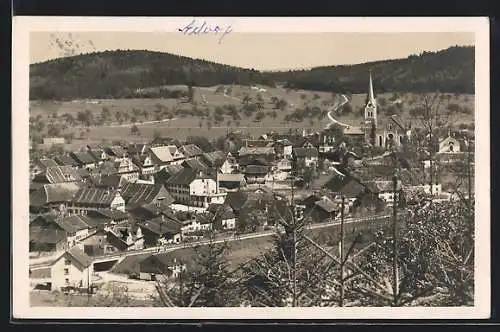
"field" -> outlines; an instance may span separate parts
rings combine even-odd
[[[30,116],[37,117],[49,124],[58,122],[62,115],[70,114],[76,119],[78,112],[89,110],[97,119],[106,107],[111,115],[106,124],[84,128],[78,123],[63,129],[62,134],[73,133],[75,138],[69,148],[74,149],[90,143],[101,143],[105,141],[122,140],[143,142],[148,141],[156,134],[182,140],[189,136],[203,136],[214,138],[224,135],[231,130],[238,129],[255,136],[271,131],[288,131],[289,129],[301,131],[305,128],[317,130],[323,129],[329,121],[327,118],[313,117],[309,114],[300,121],[285,121],[285,117],[292,114],[296,109],[319,108],[322,112],[327,110],[338,100],[331,93],[294,90],[287,90],[280,88],[266,88],[264,92],[259,92],[249,87],[233,86],[230,96],[215,92],[216,88],[194,88],[194,100],[197,104],[196,109],[209,109],[211,120],[187,114],[171,115],[170,119],[163,114],[173,114],[177,110],[192,110],[193,104],[181,103],[176,99],[132,99],[85,101],[67,101],[63,102],[49,101],[32,101],[30,107]],[[443,103],[451,102],[472,111],[468,114],[458,112],[449,119],[450,124],[473,123],[474,95],[450,95]],[[339,121],[358,126],[363,118],[359,115],[359,108],[363,107],[366,94],[356,94],[351,96],[350,102],[353,111],[349,114],[338,115]],[[410,118],[409,110],[422,101],[422,94],[402,93],[397,96],[402,105],[399,115],[404,123]],[[265,117],[258,122],[255,118],[255,113],[248,118],[241,109],[246,95],[253,101],[257,100],[259,94],[261,98]],[[218,123],[214,121],[214,109],[229,105],[235,105],[241,120],[235,120],[227,114],[223,114],[223,120]],[[390,99],[394,99],[394,93],[377,94],[379,105],[379,120],[383,123],[387,116],[381,109],[391,107]],[[130,120],[119,124],[114,117],[115,112],[128,113],[130,119],[134,118],[141,135],[132,135],[131,130],[132,124]],[[286,100],[287,105],[281,109],[274,109],[273,97]],[[276,116],[271,115],[274,111]]]

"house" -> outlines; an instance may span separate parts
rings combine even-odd
[[[141,175],[150,175],[155,173],[156,172],[156,168],[150,155],[148,154],[140,154],[142,155],[137,155],[132,158],[132,162],[138,167]]]
[[[234,229],[236,224],[236,217],[233,211],[229,205],[225,204],[212,204],[208,207],[208,211],[215,222],[217,227],[215,228],[225,229],[227,230]]]
[[[83,184],[79,182],[67,182],[63,183],[46,184],[30,193],[29,199],[30,211],[37,213],[55,211],[64,212],[76,194],[81,188]]]
[[[160,276],[168,278],[177,278],[181,272],[186,269],[186,264],[182,262],[182,257],[177,257],[175,252],[164,254],[158,254],[152,255],[139,262],[139,278],[142,280],[149,280],[154,281]]]
[[[291,160],[292,155],[293,147],[292,143],[287,139],[277,139],[274,146],[278,158],[290,158]]]
[[[44,138],[43,139],[43,145],[50,146],[55,145],[59,145],[67,143],[63,137],[46,137]]]
[[[372,192],[378,195],[378,197],[388,204],[392,204],[393,202],[394,195],[393,181],[367,181],[365,183]],[[402,184],[400,180],[397,181],[396,191],[399,192],[402,188]]]
[[[246,182],[245,177],[243,174],[236,173],[238,174],[228,174],[220,173],[222,174],[217,174],[217,180],[220,192],[221,191],[233,191],[237,190],[246,186]]]
[[[83,249],[86,254],[91,257],[99,256],[116,253],[120,251],[119,249],[109,242],[108,243],[107,234],[108,232],[103,229],[98,229],[95,233],[90,236],[82,241],[80,246],[83,246]]]
[[[197,145],[193,144],[188,144],[181,146],[179,149],[180,153],[182,153],[185,157],[186,158],[193,158],[197,159],[201,157],[202,156],[204,152]]]
[[[117,170],[117,174],[123,176],[126,180],[130,182],[134,182],[138,180],[139,178],[139,167],[134,164],[130,158],[126,157],[123,158],[115,160],[115,167]]]
[[[144,239],[144,246],[156,246],[160,244],[173,243],[180,243],[182,238],[181,229],[181,225],[178,220],[171,216],[166,216],[162,214],[162,215],[153,219],[145,221],[139,223],[139,227],[141,228]]]
[[[172,216],[173,214],[172,209],[169,207],[171,203],[168,201],[163,200],[158,203],[154,203],[146,204],[142,205],[132,206],[128,209],[128,213],[136,220],[141,221],[149,220],[157,217],[162,214],[166,216]]]
[[[53,215],[40,215],[33,220],[29,225],[30,231],[30,236],[34,237],[29,239],[35,244],[39,244],[39,237],[51,237],[55,239],[59,242],[61,238],[66,240],[65,244],[62,243],[56,244],[55,250],[59,245],[59,248],[70,248],[80,241],[87,237],[95,231],[94,221],[87,217],[86,216],[74,215],[62,217],[57,217]]]
[[[114,226],[107,229],[106,238],[107,242],[119,251],[139,250],[144,248],[144,237],[142,232],[141,227],[135,227],[135,231],[132,227],[125,226],[125,227],[118,225],[119,226]]]
[[[220,167],[220,169],[221,173],[226,174],[238,173],[239,166],[238,162],[234,156],[230,153],[228,153],[224,161]]]
[[[167,180],[165,186],[178,203],[199,207],[206,207],[210,204],[224,201],[225,197],[225,193],[220,193],[217,182],[216,180],[202,171],[198,171],[188,168],[186,168]]]
[[[58,228],[54,229],[50,228],[32,227],[30,226],[29,233],[29,252],[59,252],[67,249],[68,247],[67,235],[65,231],[63,231]]]
[[[282,172],[290,173],[292,171],[293,167],[293,163],[292,159],[288,158],[282,158],[277,162],[276,167],[277,171]]]
[[[148,144],[140,143],[132,143],[127,146],[127,152],[129,156],[141,156],[148,153],[149,146]]]
[[[313,203],[312,209],[308,211],[304,211],[304,215],[310,215],[311,221],[314,222],[324,222],[333,221],[339,212],[340,208],[338,204],[331,199],[324,196],[318,200]]]
[[[316,167],[318,162],[318,150],[314,147],[311,147],[307,148],[294,148],[293,151],[293,158],[294,164],[297,169],[299,168],[306,167]]]
[[[385,204],[378,196],[378,194],[373,192],[369,187],[351,174],[342,169],[331,177],[322,187],[327,190],[337,199],[339,199],[343,196],[346,200],[346,205],[349,206],[352,210],[356,209],[361,210],[365,208],[371,209],[376,212],[380,211],[384,208]]]
[[[42,172],[38,174],[34,177],[33,182],[40,183],[53,184],[58,183],[77,182],[82,181],[82,177],[74,167],[70,166],[49,166]]]
[[[109,147],[106,147],[104,150],[107,155],[113,159],[119,159],[124,158],[129,155],[128,154],[126,150],[121,146],[117,145]]]
[[[155,183],[160,184],[165,184],[167,180],[185,168],[180,165],[167,165],[158,172],[154,174],[154,177]]]
[[[54,159],[46,158],[40,158],[37,162],[36,164],[40,169],[42,171],[46,170],[49,167],[54,167],[58,166],[58,165]]]
[[[87,210],[86,212],[88,217],[93,219],[97,229],[105,229],[109,226],[114,225],[127,223],[129,221],[129,217],[127,213],[118,210],[104,209],[100,209],[98,210]]]
[[[73,158],[69,155],[65,154],[63,155],[59,155],[54,157],[54,159],[59,166],[65,166],[78,167],[78,162]]]
[[[125,202],[118,189],[110,190],[112,189],[90,188],[82,188],[77,191],[69,205],[68,210],[74,213],[81,214],[85,214],[87,210],[106,209],[118,210],[124,212],[125,212]]]
[[[202,162],[199,160],[194,158],[190,158],[185,160],[184,160],[181,166],[185,168],[190,168],[194,170],[199,171],[209,172],[210,170],[210,168]]]
[[[150,148],[151,157],[153,162],[157,168],[162,169],[167,165],[174,164],[180,164],[184,159],[184,155],[179,151],[175,145],[169,145],[165,146],[156,146]]]
[[[212,168],[221,169],[221,168],[226,160],[227,156],[225,155],[223,151],[212,151],[214,152],[209,152],[205,153],[201,156],[200,161],[201,161],[210,168]]]
[[[168,206],[174,202],[174,199],[162,184],[151,184],[131,183],[127,183],[122,187],[121,194],[125,201],[127,206],[128,207],[140,205],[158,204],[160,201]]]
[[[128,182],[124,176],[116,174],[107,175],[99,173],[100,174],[95,174],[91,175],[90,179],[89,184],[97,188],[106,189],[117,189],[123,187],[124,184]]]
[[[270,167],[268,166],[254,165],[249,165],[247,166],[246,166],[243,173],[244,173],[247,184],[263,184],[266,182],[266,178],[268,175],[270,171]]]
[[[83,168],[94,168],[97,166],[97,162],[94,156],[87,151],[83,151],[81,152],[71,152],[70,155],[77,163],[78,167]]]
[[[95,160],[98,164],[100,164],[108,160],[109,158],[108,154],[106,153],[104,149],[98,148],[93,148],[89,146],[87,146],[87,151]]]
[[[449,134],[445,139],[440,140],[439,145],[439,153],[458,153],[461,151],[460,146],[460,141],[454,137]]]
[[[65,287],[84,288],[90,288],[92,284],[93,266],[91,258],[78,247],[73,247],[64,253],[52,263],[50,270],[51,270],[51,290],[58,290]]]
[[[254,147],[242,146],[238,152],[238,156],[240,163],[242,159],[249,158],[251,159],[262,158],[268,161],[269,162],[274,162],[276,155],[274,148],[275,147]]]
[[[356,126],[350,126],[346,128],[344,128],[343,134],[350,144],[351,145],[355,146],[364,145],[365,143],[365,132],[362,127]]]

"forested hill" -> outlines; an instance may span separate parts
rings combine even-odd
[[[139,50],[129,51],[118,50],[94,53],[56,59],[30,66],[30,99],[52,99],[63,100],[83,98],[128,98],[133,97],[137,89],[167,85],[177,85],[212,86],[220,84],[235,84],[248,85],[253,83],[272,84],[264,79],[262,74],[255,70],[246,69],[165,53]]]
[[[446,50],[437,52],[426,52],[403,59],[382,61],[354,65],[319,67],[309,70],[278,72],[260,72],[166,53],[136,50],[132,51],[107,51],[57,59],[30,65],[30,99],[48,99],[65,100],[85,98],[127,98],[136,97],[138,89],[168,85],[178,85],[211,86],[222,84],[236,84],[245,85],[254,84],[273,85],[277,82],[285,83],[285,86],[299,89],[359,93],[366,93],[367,77],[370,68],[378,92],[391,91],[403,91],[422,92],[439,90],[443,92],[474,93],[474,47],[453,47]]]
[[[367,75],[371,68],[373,80],[378,92],[408,91],[413,92],[432,92],[438,90],[442,92],[467,93],[474,93],[474,47],[452,47],[445,50],[436,52],[424,52],[419,55],[413,55],[404,59],[380,61],[354,65],[319,67],[310,70],[275,73],[272,77],[278,81],[287,82],[287,87],[309,90],[335,91],[357,93],[367,92]]]

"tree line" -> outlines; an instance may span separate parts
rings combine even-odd
[[[57,59],[30,65],[30,100],[65,100],[89,98],[134,98],[138,90],[167,85],[209,86],[234,84],[243,85],[261,84],[274,87],[277,82],[286,82],[285,87],[296,89],[358,93],[366,93],[367,83],[367,71],[372,70],[374,83],[380,92],[399,91],[425,92],[438,90],[443,92],[474,93],[474,47],[453,47],[439,52],[426,52],[403,59],[382,61],[353,65],[319,67],[308,70],[273,72],[261,72],[254,69],[245,69],[161,52],[120,50],[93,53]],[[158,91],[141,96],[145,98],[161,98],[163,93]]]

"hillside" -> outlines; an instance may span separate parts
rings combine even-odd
[[[353,65],[319,67],[308,70],[280,72],[261,72],[166,53],[147,51],[108,51],[61,58],[31,65],[30,70],[30,100],[65,100],[89,98],[128,98],[143,97],[158,98],[160,92],[153,95],[139,95],[137,89],[167,85],[215,86],[221,84],[233,84],[246,85],[253,84],[274,85],[274,82],[285,82],[286,87],[309,90],[362,93],[366,91],[368,69],[372,70],[374,82],[380,92],[406,91],[417,92],[430,92],[438,90],[443,92],[466,93],[474,93],[474,47],[453,47],[446,50],[437,52],[426,52],[403,59],[382,61]]]
[[[405,59],[392,60],[372,62],[358,65],[320,67],[305,71],[294,71],[275,73],[272,77],[278,81],[287,82],[286,87],[307,90],[334,91],[340,92],[361,93],[366,92],[367,73],[371,68],[375,87],[380,92],[433,92],[437,90],[449,93],[474,93],[474,47],[452,47],[438,52],[424,52],[419,55],[412,55]]]

